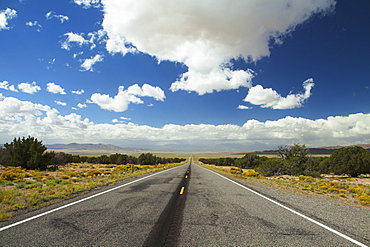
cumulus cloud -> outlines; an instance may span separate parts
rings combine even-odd
[[[236,108],[239,109],[245,110],[248,109],[252,109],[252,107],[249,107],[244,105],[240,105]]]
[[[67,103],[56,100],[55,102],[54,100],[55,103],[62,106],[66,106],[67,104]]]
[[[65,95],[66,93],[65,94],[65,89],[64,89],[59,85],[58,85],[53,82],[51,82],[46,84],[47,85],[47,89],[46,90],[51,93],[56,94],[60,94]]]
[[[120,53],[124,55],[128,53],[143,52],[155,57],[159,61],[166,60],[183,63],[188,67],[188,71],[181,75],[171,86],[172,91],[181,90],[194,91],[201,94],[240,87],[249,87],[252,76],[250,71],[233,71],[231,60],[240,58],[250,62],[255,62],[264,57],[270,55],[270,49],[275,42],[281,44],[284,37],[316,13],[325,13],[333,9],[336,1],[332,0],[315,1],[309,0],[292,1],[288,0],[244,1],[231,2],[227,0],[219,0],[215,2],[208,2],[193,0],[181,2],[166,0],[151,1],[141,0],[130,0],[126,1],[112,0],[107,0],[102,2],[104,10],[104,19],[102,25],[107,34],[106,49],[111,53]]]
[[[10,90],[11,91],[18,92],[18,91],[15,87],[14,85],[10,85],[8,81],[2,81],[4,82],[0,82],[0,89]]]
[[[34,116],[42,115],[41,111],[50,111],[52,110],[49,106],[38,104],[33,103],[29,101],[22,101],[13,97],[7,97],[3,96],[0,92],[0,118],[14,117],[14,118],[29,116],[33,115]]]
[[[98,54],[96,55],[95,56],[90,58],[91,59],[87,59],[81,60],[84,62],[81,64],[81,68],[82,67],[84,71],[93,71],[93,68],[92,67],[95,63],[103,61],[103,55]]]
[[[100,7],[101,5],[100,0],[74,0],[75,3],[79,5],[84,7],[85,8],[96,7]]]
[[[86,38],[85,38],[83,33],[78,34],[78,33],[69,32],[62,35],[66,37],[64,41],[62,42],[61,43],[61,48],[66,50],[70,50],[70,49],[74,44],[79,46],[80,47],[87,44],[91,45],[90,48],[91,50],[95,48],[96,46],[95,42],[96,43],[101,43],[106,34],[104,30],[99,30],[97,31],[88,33]],[[76,53],[73,55],[74,59],[77,55],[80,55],[84,52],[79,52],[81,53]]]
[[[263,108],[282,109],[290,109],[302,107],[304,102],[311,96],[311,90],[314,86],[313,79],[311,78],[302,83],[305,90],[305,92],[301,94],[290,94],[286,97],[284,97],[279,94],[271,88],[264,88],[260,85],[257,85],[249,89],[247,96],[245,97],[244,101],[255,105],[259,105]]]
[[[78,103],[77,106],[79,108],[85,108],[88,106],[85,104]]]
[[[114,123],[124,123],[130,120],[131,120],[131,118],[121,117],[120,116],[120,120],[115,118],[114,120],[113,118],[111,122]]]
[[[318,119],[314,120],[289,116],[278,120],[268,121],[249,120],[242,126],[230,124],[221,125],[201,124],[193,124],[183,125],[167,124],[160,128],[153,127],[131,123],[119,123],[123,120],[130,120],[122,117],[113,121],[113,124],[95,124],[88,119],[74,113],[64,116],[59,114],[57,110],[48,106],[20,100],[12,97],[5,97],[0,92],[0,143],[8,142],[16,136],[25,136],[30,135],[35,136],[47,143],[58,143],[81,142],[98,142],[115,143],[119,145],[130,145],[135,144],[141,147],[155,146],[157,149],[161,148],[165,149],[171,147],[178,151],[185,150],[190,146],[190,151],[250,151],[262,149],[273,149],[282,144],[302,143],[312,147],[336,145],[349,145],[361,143],[370,143],[370,114],[357,113],[346,116],[332,116],[325,119]]]
[[[17,14],[16,10],[15,10],[8,8],[4,10],[0,10],[0,30],[5,29],[9,29],[8,24],[8,20],[15,18],[17,15]]]
[[[254,74],[252,70],[241,70],[233,71],[227,68],[223,69],[218,68],[212,71],[208,74],[200,73],[196,71],[189,69],[189,71],[181,75],[179,80],[173,83],[170,88],[171,91],[176,91],[180,90],[193,91],[197,92],[199,95],[203,95],[207,93],[211,93],[215,91],[219,91],[232,89],[236,89],[240,87],[251,87]]]
[[[94,124],[87,119],[84,119],[79,115],[73,113],[65,116],[60,115],[57,110],[46,105],[36,104],[29,101],[24,101],[11,97],[6,97],[0,94],[0,138],[3,144],[4,143],[10,140],[4,138],[12,139],[16,136],[28,136],[26,135],[36,136],[45,140],[52,139],[57,140],[57,139],[61,140],[64,138],[72,137],[73,135],[78,136],[80,132],[87,128],[87,126]]]
[[[79,89],[81,90],[71,91],[71,93],[79,95],[83,94],[85,91],[83,89]]]
[[[69,17],[64,15],[58,14],[60,15],[56,15],[55,12],[51,11],[49,11],[45,16],[47,20],[49,20],[53,18],[54,18],[58,19],[61,23],[65,23],[64,22],[69,20]]]
[[[33,83],[22,83],[18,84],[18,89],[23,92],[26,93],[33,94],[41,90],[41,87],[36,84],[36,82],[31,82]]]
[[[165,97],[166,98],[163,90],[159,87],[154,87],[148,84],[143,84],[143,86],[141,88],[137,85],[139,84],[135,84],[131,86],[127,89],[127,91],[128,93],[134,95],[142,97],[152,97],[154,98],[158,101],[164,101]]]
[[[95,93],[91,96],[90,101],[98,105],[103,109],[109,110],[117,112],[122,112],[127,110],[130,103],[141,104],[145,103],[138,97],[152,97],[159,101],[164,101],[165,97],[164,91],[160,88],[151,86],[152,85],[145,84],[140,88],[137,84],[133,84],[125,91],[123,86],[118,87],[118,94],[113,97],[113,98],[106,94]]]
[[[67,37],[63,43],[62,41],[61,48],[66,50],[70,50],[71,45],[74,43],[75,43],[80,46],[81,46],[84,44],[88,43],[88,40],[85,40],[85,39],[82,35],[71,32],[67,33],[66,33],[63,35]]]

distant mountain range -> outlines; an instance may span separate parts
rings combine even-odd
[[[335,151],[342,148],[348,147],[359,146],[364,148],[365,149],[370,151],[370,144],[356,144],[358,145],[342,146],[331,146],[325,147],[309,148],[309,153],[312,154],[320,154],[324,155],[326,154],[330,155],[331,154]],[[249,153],[258,154],[277,154],[277,150],[263,150],[265,151],[259,151],[251,152]]]
[[[49,151],[62,152],[74,154],[98,155],[102,154],[123,153],[130,154],[153,153],[172,153],[177,151],[161,151],[150,149],[137,148],[129,147],[122,147],[110,144],[101,144],[103,143],[95,144],[87,144],[72,143],[68,144],[45,144]],[[331,146],[325,147],[309,148],[309,154],[325,154],[330,155],[336,150],[347,147],[356,146],[360,146],[370,151],[370,144],[357,144],[359,145],[343,146]],[[242,152],[237,152],[233,154],[244,154],[248,153],[259,154],[271,154],[276,155],[278,150],[263,150],[265,151]],[[162,147],[163,150],[167,148]],[[0,147],[4,147],[1,144]]]
[[[68,144],[45,144],[49,151],[50,150],[58,152],[75,153],[80,153],[93,154],[97,153],[102,154],[108,154],[117,152],[118,153],[140,153],[145,152],[150,150],[146,149],[128,147],[125,147],[125,148],[110,144],[101,144],[103,143],[95,144],[85,144],[72,143]]]

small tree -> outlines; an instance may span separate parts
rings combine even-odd
[[[335,174],[348,174],[352,176],[357,176],[363,174],[370,173],[370,151],[358,146],[353,147],[349,147],[340,149],[332,153],[329,160],[330,166],[329,171]]]
[[[309,160],[309,150],[305,145],[295,144],[292,146],[279,146],[277,151],[280,157],[284,160],[286,173],[292,175],[297,175],[304,174],[306,171],[306,167]]]
[[[292,146],[286,146],[288,145],[280,146],[279,146],[277,151],[280,157],[286,160],[288,160],[293,158],[297,158],[301,161],[299,162],[305,162],[308,158],[309,150],[304,144],[302,145],[296,143]]]
[[[149,153],[143,154],[145,153],[141,154],[138,158],[138,160],[139,164],[144,165],[155,165],[156,163],[156,156],[152,155],[154,154]]]
[[[45,170],[49,164],[51,159],[53,158],[55,154],[46,152],[47,148],[42,143],[42,141],[38,141],[36,138],[28,136],[28,138],[22,137],[24,138],[14,138],[13,142],[4,144],[7,159],[4,163],[5,166],[20,166],[27,169],[36,169]]]
[[[264,176],[279,176],[285,174],[284,160],[277,158],[270,158],[268,159],[267,159],[263,162],[257,167],[255,169],[257,172]]]

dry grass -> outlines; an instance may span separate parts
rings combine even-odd
[[[179,165],[181,163],[150,166],[130,165],[110,165],[79,163],[73,163],[58,167],[60,169],[54,172],[48,171],[23,170],[19,167],[9,167],[5,168],[0,166],[0,221],[6,220],[12,217],[14,213],[20,210],[32,210],[78,195],[96,187],[102,186],[135,176],[143,174],[166,169]]]
[[[269,177],[267,178],[262,176],[250,169],[243,169],[243,173],[241,173],[240,169],[236,167],[220,167],[212,165],[207,165],[201,164],[201,165],[213,170],[220,172],[225,172],[237,178],[252,179],[257,179],[259,183],[264,183],[278,185],[282,189],[291,189],[305,193],[308,193],[312,195],[320,195],[346,202],[359,204],[365,206],[370,206],[370,178],[344,178],[327,176],[327,177],[316,178],[309,176],[285,176]]]

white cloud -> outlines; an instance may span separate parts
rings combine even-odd
[[[85,71],[93,71],[93,68],[92,67],[95,63],[103,61],[103,55],[98,54],[94,56],[89,59],[81,60],[84,62],[81,65],[81,66],[84,70]]]
[[[111,53],[120,53],[124,55],[129,52],[143,52],[155,57],[159,61],[166,60],[183,63],[188,67],[188,71],[178,77],[181,78],[172,84],[171,91],[181,90],[194,91],[201,94],[240,87],[249,87],[252,76],[249,71],[234,73],[230,73],[232,66],[231,59],[242,59],[255,62],[262,58],[270,55],[270,50],[274,43],[281,44],[284,37],[316,13],[325,13],[333,9],[335,5],[335,0],[325,0],[321,1],[303,0],[296,1],[286,0],[245,1],[231,2],[227,0],[220,0],[207,3],[203,1],[191,0],[181,2],[166,0],[149,1],[143,0],[107,0],[102,2],[104,10],[104,19],[102,25],[107,34],[106,49]]]
[[[0,10],[0,30],[5,29],[9,29],[8,24],[8,20],[15,18],[17,15],[17,11],[9,8],[8,8],[4,10]]]
[[[79,5],[84,7],[85,8],[96,7],[100,7],[101,5],[100,0],[74,0],[75,3]]]
[[[123,120],[129,120],[127,121],[131,120],[131,118],[123,117],[121,115],[120,119]]]
[[[33,103],[29,101],[22,101],[13,97],[7,97],[3,96],[0,92],[0,119],[6,117],[13,117],[17,118],[21,116],[23,117],[28,116],[34,115],[35,116],[42,115],[41,111],[51,111],[51,108],[48,106]]]
[[[10,90],[11,91],[18,92],[18,91],[15,87],[14,85],[9,85],[9,82],[7,81],[2,81],[4,82],[0,82],[0,89]]]
[[[31,27],[34,26],[35,26],[39,23],[36,21],[32,22],[30,21],[25,23],[27,24],[26,25]]]
[[[65,94],[65,89],[64,89],[59,85],[58,85],[53,82],[51,82],[46,84],[47,85],[47,89],[46,90],[51,93],[56,94],[60,94],[65,95],[66,93]]]
[[[90,50],[94,49],[96,46],[95,42],[100,43],[105,43],[106,33],[103,29],[100,29],[100,30],[93,32],[88,33],[89,38],[89,42],[91,45]]]
[[[59,140],[66,138],[76,136],[74,137],[81,136],[78,134],[94,122],[84,119],[79,115],[73,113],[65,116],[59,115],[57,110],[46,105],[36,104],[28,101],[24,101],[11,97],[6,97],[0,94],[0,141],[4,143],[15,137],[32,135],[44,140],[52,139]]]
[[[121,117],[120,116],[120,120],[115,118],[114,120],[113,118],[111,122],[114,123],[124,123],[130,120],[131,120],[131,118]]]
[[[130,103],[134,103],[139,104],[143,103],[143,101],[135,96],[131,94],[128,93],[127,90],[122,90],[124,89],[121,85],[118,90],[118,94],[112,98],[109,95],[105,94],[94,93],[90,98],[92,103],[94,103],[98,105],[103,109],[109,110],[117,112],[122,112],[127,110]]]
[[[81,47],[81,46],[89,44],[91,45],[90,48],[91,50],[95,48],[96,46],[95,42],[100,43],[102,43],[106,34],[104,30],[97,30],[99,31],[91,32],[87,34],[88,38],[84,38],[84,34],[82,33],[78,34],[78,33],[69,32],[64,34],[65,37],[66,35],[66,39],[61,43],[61,48],[63,49],[70,50],[71,47],[74,43]],[[83,52],[78,52],[80,53],[75,53],[73,56],[74,58],[79,55],[83,54]]]
[[[57,101],[54,101],[55,103],[62,106],[66,106],[67,104],[67,103],[59,101],[55,100]]]
[[[80,55],[84,54],[84,52],[77,52],[79,53],[74,53],[73,56],[73,58],[75,58]]]
[[[20,100],[12,97],[5,97],[0,92],[0,143],[10,142],[14,137],[30,135],[35,136],[47,143],[54,143],[87,142],[96,142],[114,143],[121,146],[134,144],[140,147],[156,147],[157,150],[171,148],[178,151],[184,150],[193,151],[250,151],[264,149],[273,149],[282,144],[302,143],[312,147],[338,145],[349,145],[361,143],[370,143],[370,114],[357,113],[346,116],[332,116],[325,119],[319,119],[313,120],[288,116],[279,120],[261,122],[257,120],[249,120],[242,126],[230,124],[221,125],[199,124],[178,125],[168,124],[158,128],[130,123],[118,123],[122,120],[129,120],[125,118],[113,120],[114,124],[96,124],[76,114],[60,115],[57,110],[48,106]]]
[[[122,112],[127,110],[130,103],[140,104],[145,103],[138,97],[152,97],[159,101],[164,101],[165,97],[164,91],[160,88],[151,86],[152,85],[145,84],[140,88],[137,84],[133,84],[126,91],[122,85],[118,89],[118,94],[112,98],[109,95],[105,94],[94,93],[90,98],[91,102],[97,104],[103,109],[109,110],[117,112]]]
[[[65,23],[64,22],[69,20],[69,17],[64,15],[56,15],[55,12],[51,11],[49,11],[45,16],[47,20],[49,20],[53,18],[54,18],[58,19],[61,23]]]
[[[302,107],[304,102],[311,96],[311,90],[314,86],[313,79],[311,78],[302,83],[305,90],[305,92],[301,94],[290,94],[286,97],[283,97],[274,90],[270,88],[264,88],[260,85],[257,85],[249,89],[248,93],[244,100],[244,101],[255,105],[259,105],[263,108],[282,109],[290,109]]]
[[[82,35],[71,32],[67,33],[66,33],[63,35],[67,37],[65,41],[61,43],[61,48],[68,50],[70,50],[71,45],[72,43],[76,43],[77,45],[82,46],[84,44],[88,43],[88,40],[85,40],[83,36]]]
[[[128,93],[134,95],[142,97],[152,97],[156,99],[158,101],[164,101],[165,97],[166,98],[163,90],[159,87],[154,87],[148,84],[144,84],[141,89],[138,85],[139,84],[134,84],[127,89]]]
[[[34,26],[38,29],[35,29],[39,32],[41,32],[41,30],[42,26],[37,22],[39,21],[35,21],[31,22],[33,21],[29,21],[25,23],[27,24],[26,25],[30,27],[34,27]]]
[[[227,68],[223,69],[216,69],[207,74],[197,72],[190,69],[187,73],[182,74],[178,81],[174,82],[169,89],[172,91],[184,90],[189,91],[194,91],[201,95],[212,92],[232,89],[236,89],[240,87],[251,87],[254,74],[252,70],[242,70],[232,71]]]
[[[83,89],[79,89],[81,90],[71,91],[71,93],[79,95],[83,94],[85,91]]]
[[[33,94],[41,90],[41,87],[36,84],[36,82],[31,82],[33,83],[22,83],[18,84],[18,89],[25,93]]]
[[[249,107],[244,105],[240,105],[236,108],[239,109],[245,110],[248,109],[252,109],[252,107]]]
[[[77,107],[81,109],[81,108],[85,108],[88,106],[85,104],[78,103],[77,106]]]

